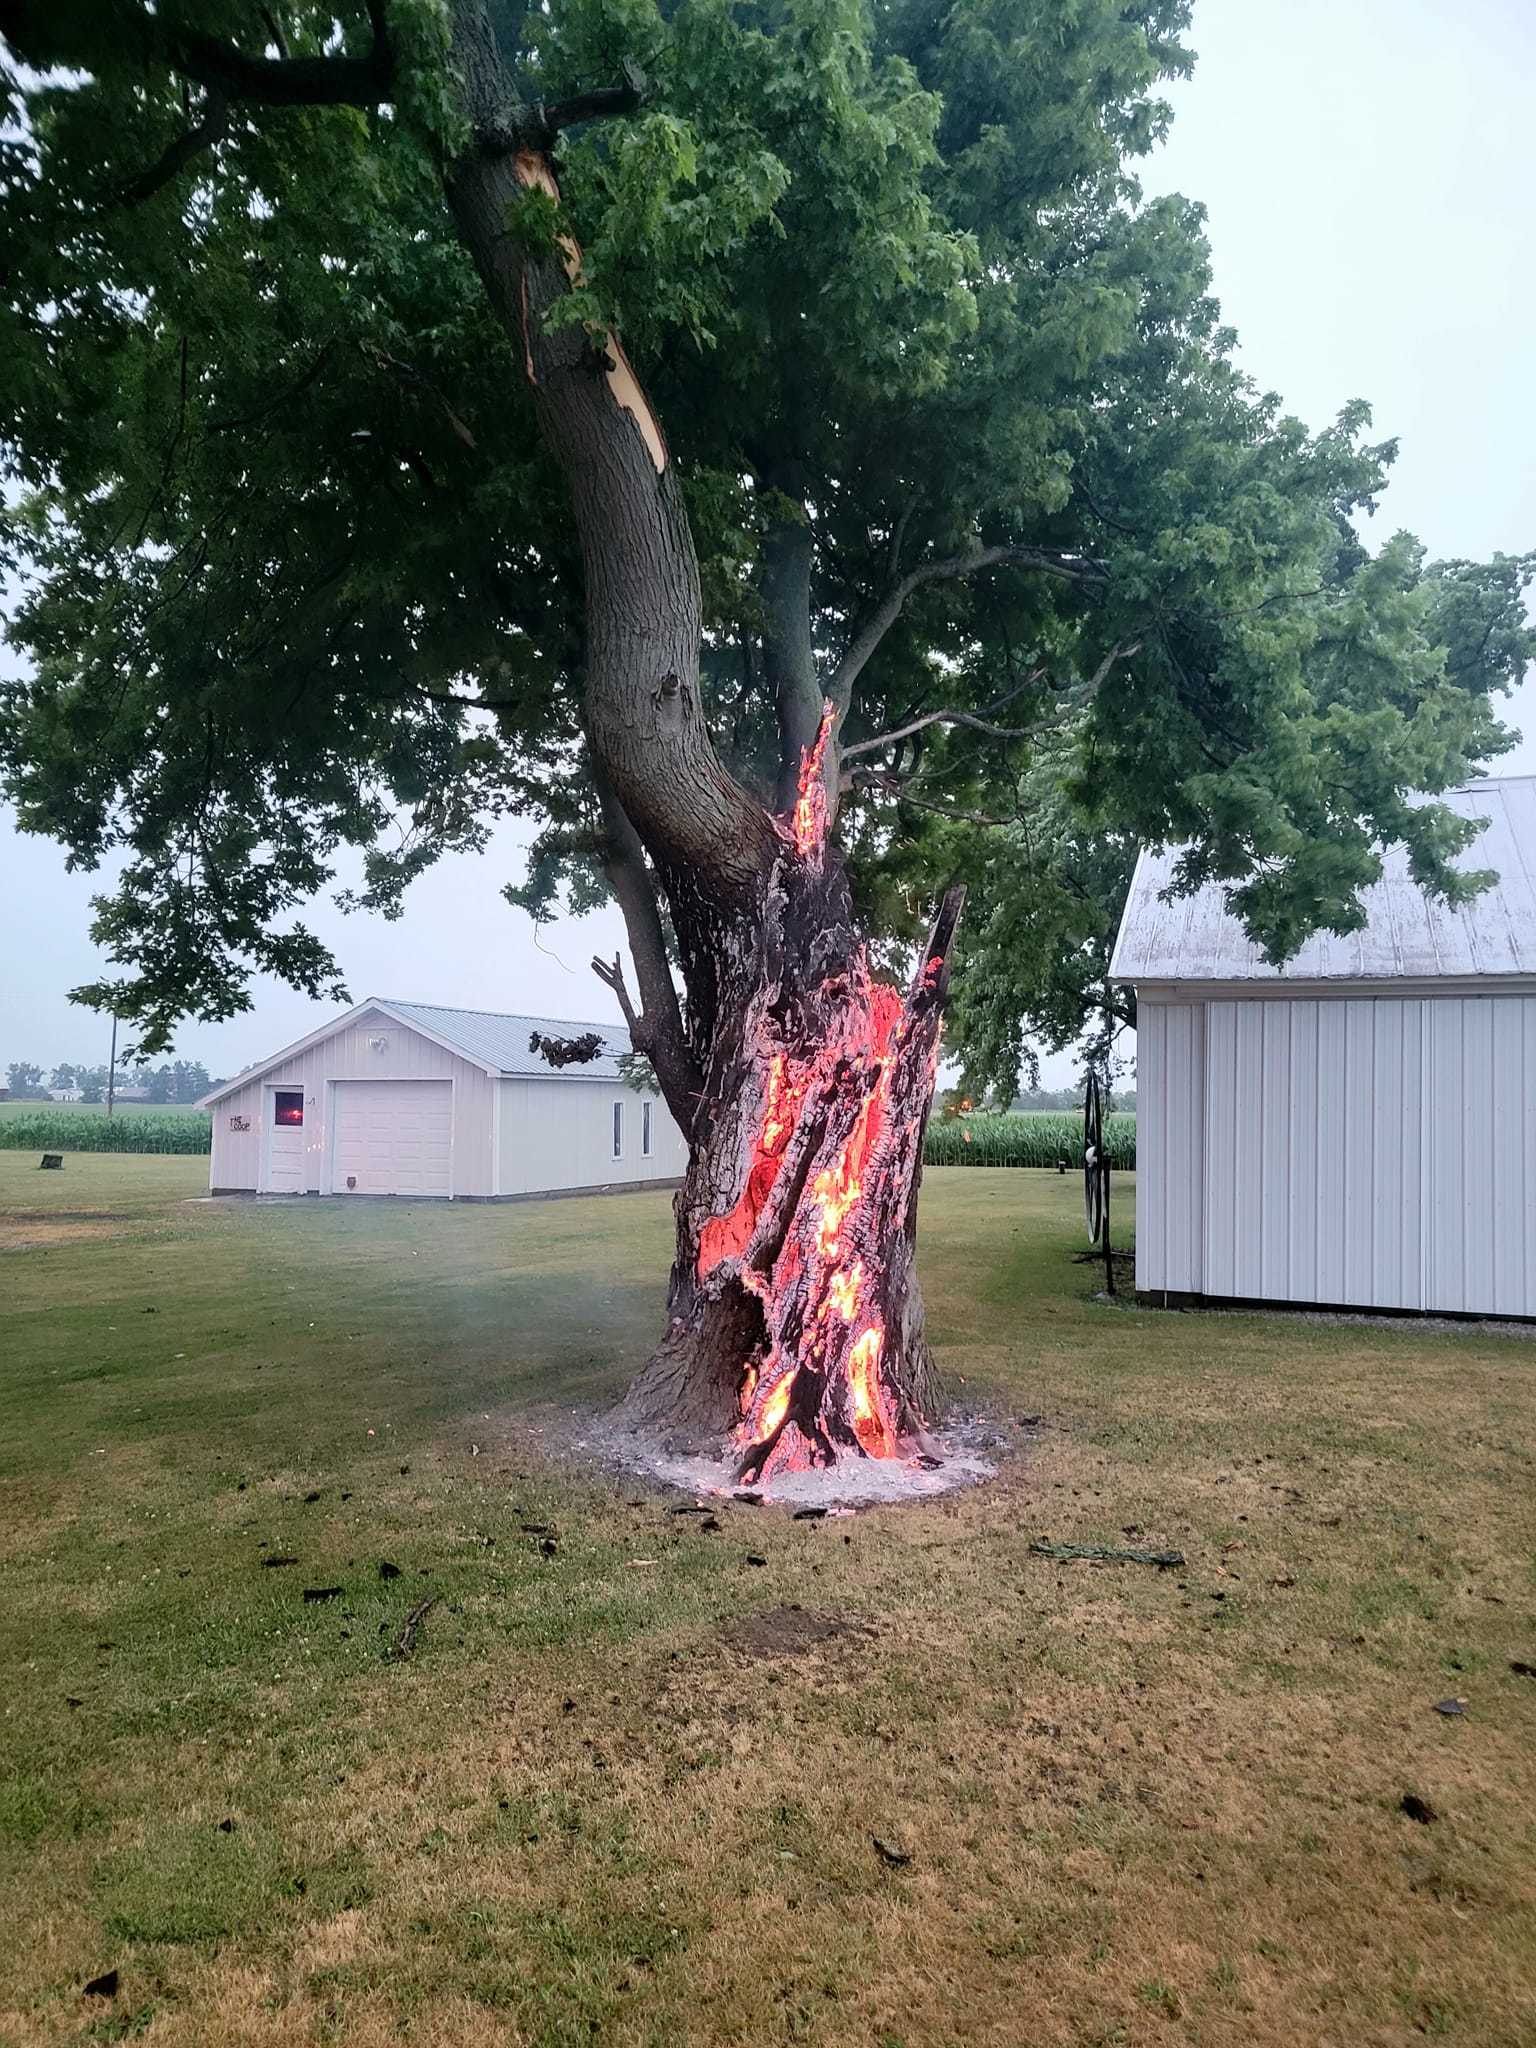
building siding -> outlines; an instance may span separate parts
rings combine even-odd
[[[1203,1004],[1146,1004],[1138,1013],[1136,1244],[1138,1288],[1199,1292],[1203,1286],[1205,1015]]]
[[[662,1101],[651,1097],[652,1153],[642,1153],[643,1098],[620,1082],[560,1076],[541,1080],[496,1078],[391,1017],[368,1012],[212,1104],[213,1133],[209,1183],[215,1189],[260,1192],[274,1089],[301,1088],[305,1097],[305,1193],[330,1194],[336,1082],[447,1080],[453,1087],[452,1192],[457,1197],[485,1199],[680,1177],[686,1164],[686,1143]],[[612,1116],[614,1102],[623,1104],[623,1156],[613,1157]]]
[[[456,1195],[491,1194],[493,1080],[480,1069],[395,1021],[374,1012],[360,1017],[212,1105],[213,1137],[209,1184],[216,1188],[259,1191],[273,1088],[302,1088],[305,1096],[306,1193],[328,1192],[333,1109],[329,1083],[344,1080],[450,1080],[453,1085],[453,1185]],[[241,1132],[232,1127],[242,1117],[250,1128]],[[386,1042],[381,1052],[369,1042],[380,1037]]]
[[[1353,997],[1142,1003],[1138,1025],[1137,1285],[1149,1291],[1430,1311],[1536,1316],[1536,995]]]
[[[558,1082],[502,1078],[500,1087],[498,1194],[505,1196],[562,1189],[678,1179],[686,1166],[686,1145],[680,1130],[659,1098],[651,1098],[653,1145],[649,1158],[642,1153],[642,1097],[621,1082],[563,1079]],[[618,1159],[613,1156],[612,1117],[614,1103],[623,1104],[623,1153]]]

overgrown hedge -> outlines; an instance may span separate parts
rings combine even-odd
[[[109,1119],[101,1108],[54,1104],[24,1109],[0,1117],[0,1149],[190,1155],[207,1154],[211,1151],[211,1120],[208,1113],[188,1108],[121,1109]]]
[[[1053,1168],[1062,1157],[1074,1168],[1083,1164],[1083,1120],[1080,1112],[1036,1112],[1032,1113],[980,1113],[951,1118],[937,1116],[929,1123],[924,1156],[927,1164]],[[1136,1158],[1136,1116],[1121,1112],[1105,1119],[1105,1138],[1112,1169],[1134,1170]]]

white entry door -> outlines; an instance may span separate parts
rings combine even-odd
[[[305,1194],[309,1186],[305,1091],[301,1088],[275,1088],[266,1091],[266,1172],[262,1186],[264,1193]]]
[[[334,1084],[334,1130],[331,1185],[336,1194],[423,1196],[444,1198],[451,1195],[452,1084],[448,1081],[342,1081]]]

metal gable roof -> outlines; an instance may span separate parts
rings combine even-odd
[[[619,1025],[467,1010],[370,997],[349,1011],[216,1086],[195,1105],[205,1109],[374,1010],[420,1032],[494,1075],[545,1080],[622,1080],[617,1058],[631,1050],[628,1029]],[[529,1048],[529,1038],[534,1032],[568,1038],[595,1031],[604,1039],[604,1050],[590,1062],[557,1069]]]
[[[1481,779],[1437,799],[1484,827],[1457,865],[1496,870],[1499,881],[1461,911],[1427,897],[1410,877],[1405,849],[1397,845],[1384,852],[1382,877],[1361,893],[1368,921],[1348,936],[1317,932],[1281,967],[1268,963],[1226,907],[1225,889],[1210,883],[1188,897],[1163,900],[1181,849],[1141,852],[1110,966],[1111,979],[1128,983],[1422,981],[1536,975],[1536,776]]]
[[[439,1039],[489,1071],[516,1078],[620,1080],[618,1056],[630,1050],[629,1034],[623,1026],[516,1014],[493,1013],[371,997],[369,1003]],[[604,1039],[604,1051],[589,1062],[556,1069],[528,1046],[534,1032],[568,1039],[595,1031]]]

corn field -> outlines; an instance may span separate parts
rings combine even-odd
[[[125,1108],[109,1119],[99,1106],[14,1104],[0,1115],[0,1149],[195,1155],[210,1152],[212,1123],[206,1113],[186,1108]],[[975,1113],[953,1118],[937,1118],[929,1124],[924,1155],[927,1164],[1054,1168],[1063,1157],[1071,1168],[1082,1165],[1082,1118],[1077,1112]],[[1135,1169],[1136,1118],[1132,1112],[1106,1118],[1105,1133],[1113,1169]]]
[[[1071,1168],[1083,1165],[1083,1123],[1081,1111],[1023,1113],[979,1113],[933,1119],[928,1128],[924,1156],[926,1164],[1053,1168],[1064,1158]],[[1116,1113],[1105,1119],[1105,1140],[1113,1170],[1133,1170],[1136,1162],[1136,1114]]]
[[[108,1118],[100,1106],[9,1104],[0,1119],[0,1149],[160,1154],[208,1154],[211,1148],[211,1120],[207,1113],[188,1108],[124,1108]]]

